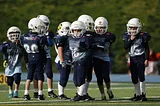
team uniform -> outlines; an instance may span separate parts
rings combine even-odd
[[[134,84],[136,84],[140,82],[138,81],[143,82],[145,81],[145,67],[144,62],[149,59],[149,50],[148,41],[150,40],[151,36],[146,32],[140,32],[137,34],[135,39],[133,40],[130,39],[131,36],[126,32],[123,36],[124,46],[125,49],[129,52],[130,64],[129,69],[130,67],[132,82]],[[139,95],[140,95],[140,92],[137,92],[135,96],[138,96],[138,98],[132,98],[136,100],[135,101],[139,99],[141,99]],[[146,92],[142,92],[142,93],[142,97],[144,95],[143,93],[145,93]]]
[[[93,49],[92,50],[94,71],[97,78],[97,83],[98,85],[103,87],[103,79],[105,83],[110,83],[110,59],[108,51],[112,43],[114,43],[116,39],[116,36],[113,34],[109,32],[105,32],[107,33],[100,35],[95,33],[95,34],[93,38],[94,43],[91,45],[93,45]],[[109,95],[110,100],[112,97],[113,99],[113,94],[109,94],[108,90],[107,92]],[[105,96],[101,99],[105,100],[106,98]]]
[[[71,99],[69,98],[65,95],[64,96],[64,88],[66,87],[69,77],[69,76],[71,69],[71,53],[69,49],[68,40],[68,36],[66,35],[67,36],[62,36],[58,35],[54,37],[56,47],[57,52],[59,50],[57,50],[60,46],[61,47],[63,48],[63,52],[64,64],[66,64],[65,66],[61,66],[63,65],[61,64],[59,55],[57,55],[56,60],[55,58],[56,67],[58,70],[60,74],[60,79],[58,83],[58,89],[63,89],[61,92],[61,90],[57,90],[59,91],[58,94],[59,95],[58,98],[63,99]],[[56,53],[58,54],[58,52]]]
[[[22,58],[25,53],[23,48],[19,43],[17,44],[10,41],[7,41],[0,45],[0,50],[3,54],[5,62],[6,60],[7,62],[7,66],[5,68],[5,74],[7,78],[7,83],[9,87],[10,85],[11,89],[13,85],[13,82],[15,82],[15,84],[19,85],[21,80],[22,67],[22,63],[21,62]],[[11,91],[8,96],[10,99],[11,97],[18,98],[18,91],[14,91],[14,95]]]
[[[73,79],[75,86],[81,91],[77,91],[77,95],[72,99],[75,101],[83,100],[85,99],[84,96],[83,91],[84,93],[83,89],[84,90],[83,88],[85,84],[86,73],[88,70],[88,63],[89,55],[89,51],[88,51],[91,45],[91,44],[87,36],[87,34],[85,34],[79,38],[73,38],[71,35],[69,38],[69,47],[71,51],[72,55],[73,71],[74,71],[73,74],[74,74]]]
[[[44,80],[44,73],[43,75],[44,71],[44,65],[46,62],[46,53],[44,48],[47,44],[47,40],[46,37],[42,36],[40,36],[36,33],[34,33],[28,32],[28,33],[23,35],[22,37],[21,35],[21,43],[25,49],[28,55],[28,71],[27,80],[32,81],[34,77],[34,75],[37,79],[39,82],[39,80],[43,82]],[[29,94],[25,94],[25,99],[30,100],[30,98]],[[40,100],[43,95],[42,94],[40,95],[39,93],[39,98]]]

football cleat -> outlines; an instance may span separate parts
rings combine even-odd
[[[111,90],[109,91],[107,91],[107,93],[110,99],[113,99],[114,97],[114,96]]]
[[[101,100],[104,101],[106,101],[106,99],[107,101],[106,96],[101,96]]]
[[[58,97],[53,91],[49,91],[51,92],[48,92],[48,97],[53,98],[57,98]]]
[[[72,100],[73,101],[80,101],[85,100],[84,96],[83,96],[77,95],[79,96],[75,96]]]
[[[67,95],[61,94],[63,95],[59,95],[58,98],[63,100],[72,99],[66,96]]]
[[[45,100],[44,95],[38,95],[38,100]]]
[[[13,97],[16,98],[18,98],[18,91],[14,91]]]
[[[38,92],[34,92],[34,96],[32,97],[37,98],[38,98]]]
[[[95,98],[92,98],[92,97],[88,95],[88,93],[85,95],[84,96],[85,101],[95,100]]]
[[[8,98],[12,98],[13,96],[13,94],[8,94]]]
[[[24,99],[25,101],[30,100],[30,95],[24,95]]]
[[[144,93],[142,93],[141,97],[141,101],[147,101],[146,94]]]

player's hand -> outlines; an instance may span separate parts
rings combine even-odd
[[[3,63],[3,67],[6,68],[8,64],[7,60],[4,60]]]
[[[64,61],[62,62],[61,63],[62,68],[66,68],[66,64]]]
[[[146,68],[148,65],[148,60],[145,60],[144,64]]]
[[[136,36],[135,35],[131,35],[131,38],[129,39],[134,40]]]

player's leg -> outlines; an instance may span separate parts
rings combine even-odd
[[[58,83],[58,98],[61,99],[71,99],[64,94],[64,90],[67,84],[69,77],[69,76],[71,69],[70,65],[66,65],[66,66],[67,67],[63,68],[60,63],[56,63],[56,66],[60,74],[60,79]]]
[[[18,93],[19,87],[21,80],[21,73],[18,73],[14,74],[15,87],[13,96],[14,98],[18,98]]]
[[[47,78],[48,92],[48,97],[52,97],[57,98],[57,95],[54,93],[53,88],[53,77],[52,66],[52,62],[51,58],[47,58],[47,60],[45,68]]]
[[[102,66],[102,61],[100,59],[94,58],[93,57],[93,62],[94,70],[97,80],[97,85],[98,85],[101,96],[102,101],[103,100],[106,100],[106,96],[104,91],[103,78],[102,73],[102,69],[101,64]]]
[[[132,57],[131,59],[130,57],[130,66],[131,76],[132,82],[134,86],[135,91],[134,95],[135,96],[130,99],[133,101],[139,101],[141,99],[140,96],[140,84],[138,78],[138,72],[136,62],[136,58]]]
[[[25,86],[24,99],[25,100],[30,100],[29,89],[30,91],[30,83],[32,82],[34,75],[34,73],[36,66],[37,65],[33,64],[28,63],[28,69],[27,73],[28,71],[27,75],[28,73],[26,82]]]
[[[44,66],[43,63],[37,63],[36,66],[37,64],[35,71],[36,75],[37,73],[38,85],[38,100],[45,100],[43,93],[43,89],[44,75],[44,68],[43,70]]]
[[[110,75],[110,62],[108,61],[102,61],[102,66],[101,64],[102,70],[102,75],[107,89],[107,93],[110,99],[114,98],[114,96],[111,89]]]
[[[73,69],[74,71],[74,78],[75,86],[77,86],[77,94],[73,99],[73,101],[78,101],[86,99],[84,97],[84,93],[85,81],[85,76],[86,78],[85,73],[86,75],[85,70],[86,72],[85,68],[85,64],[84,66],[85,62],[81,61],[77,61],[79,62],[75,62],[74,65]]]
[[[13,96],[13,90],[12,92],[13,88],[13,83],[14,79],[13,76],[7,76],[7,82],[9,89],[9,91],[8,98],[12,98]]]
[[[142,56],[143,57],[139,57],[139,60],[137,65],[138,75],[140,83],[140,89],[141,93],[140,91],[141,95],[141,101],[147,101],[146,94],[145,88],[146,90],[145,85],[146,87],[145,82],[145,68],[144,61],[144,57]]]

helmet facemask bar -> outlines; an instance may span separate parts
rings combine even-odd
[[[10,42],[15,42],[19,39],[20,35],[20,32],[10,32],[8,35],[8,40],[12,41]]]

